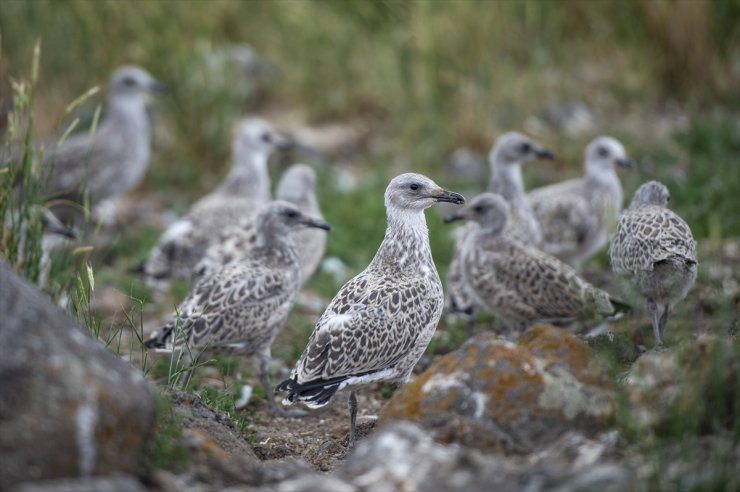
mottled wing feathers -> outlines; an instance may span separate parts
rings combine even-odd
[[[637,209],[625,211],[619,219],[617,231],[612,240],[609,253],[613,267],[617,273],[635,272],[639,270],[651,271],[656,263],[673,258],[680,258],[690,262],[696,262],[696,244],[685,221],[673,212],[667,209],[656,206],[646,206]]]
[[[439,311],[439,299],[430,292],[430,286],[422,281],[398,286],[389,285],[371,287],[361,276],[346,284],[318,322],[305,351],[295,368],[293,376],[300,385],[313,380],[347,376],[355,376],[392,367],[411,353],[424,329],[432,322]]]

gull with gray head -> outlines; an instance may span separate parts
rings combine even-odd
[[[556,155],[519,132],[507,132],[497,138],[489,154],[491,173],[488,191],[501,195],[510,205],[511,219],[508,223],[506,234],[521,241],[537,246],[541,243],[542,237],[539,224],[532,210],[524,190],[521,168],[522,163],[537,159],[553,159]],[[463,314],[468,320],[468,330],[472,333],[475,308],[474,297],[467,293],[460,266],[460,251],[462,246],[474,232],[477,227],[476,223],[468,223],[456,240],[455,250],[447,275],[446,309],[451,314]]]
[[[176,278],[190,279],[197,264],[203,257],[207,249],[224,230],[243,221],[252,222],[259,211],[270,200],[270,182],[267,166],[268,159],[274,151],[290,148],[290,141],[278,133],[265,121],[259,118],[246,118],[237,125],[232,144],[232,168],[220,185],[212,192],[198,200],[184,216],[169,227],[151,252],[143,268],[147,277],[154,281]]]
[[[661,182],[649,181],[638,188],[628,209],[620,215],[616,232],[610,242],[609,253],[612,270],[618,275],[629,278],[635,283],[641,294],[646,299],[651,318],[656,345],[662,344],[662,337],[670,308],[684,298],[696,280],[698,265],[696,255],[696,244],[688,224],[674,212],[668,209],[669,191]],[[664,312],[659,316],[661,306]]]
[[[462,280],[478,306],[484,306],[501,320],[505,330],[517,335],[531,325],[539,322],[566,325],[579,321],[593,321],[617,316],[629,307],[616,301],[607,293],[596,288],[581,278],[572,267],[530,245],[523,243],[506,233],[510,210],[510,204],[500,196],[492,193],[486,193],[473,198],[469,204],[458,212],[447,217],[446,222],[458,220],[475,221],[478,225],[460,248],[460,260]]]
[[[305,227],[329,230],[330,226],[323,220],[307,216],[287,202],[272,202],[257,216],[255,243],[249,256],[227,265],[213,275],[199,281],[182,303],[171,320],[147,340],[146,346],[160,351],[181,353],[187,360],[191,354],[199,354],[208,350],[229,352],[254,357],[259,361],[260,380],[274,413],[286,416],[296,416],[275,404],[268,376],[271,345],[286,320],[300,286],[300,268],[292,235]]]
[[[613,229],[622,206],[623,194],[619,178],[614,166],[633,167],[634,163],[627,155],[622,144],[614,138],[602,136],[590,142],[585,150],[585,176],[565,181],[533,190],[527,195],[540,225],[543,236],[542,250],[576,267],[589,258],[606,244],[609,231]]]
[[[255,233],[253,220],[242,220],[238,224],[225,229],[207,250],[196,267],[194,273],[195,278],[202,278],[210,275],[227,264],[248,254],[254,243]],[[315,191],[316,177],[314,170],[306,164],[295,164],[282,174],[276,191],[277,199],[291,203],[303,213],[316,218],[323,218],[319,206]],[[324,253],[326,242],[326,232],[318,229],[305,229],[295,234],[294,239],[301,269],[302,284],[306,283],[314,273]]]
[[[314,409],[326,405],[335,393],[343,388],[377,381],[406,382],[433,335],[443,308],[442,286],[431,253],[424,210],[439,202],[464,203],[463,195],[442,189],[430,179],[420,174],[406,173],[391,180],[385,192],[387,227],[384,239],[369,266],[341,288],[318,321],[306,347],[287,380],[278,385],[277,390],[288,392],[283,404],[301,402]],[[354,446],[357,400],[353,390],[349,396],[350,414],[349,447]]]
[[[135,66],[125,66],[115,70],[108,83],[105,116],[94,135],[77,134],[68,138],[58,145],[45,147],[41,175],[42,182],[48,183],[48,191],[52,198],[79,204],[83,203],[85,191],[94,212],[106,209],[103,202],[111,203],[121,195],[135,187],[143,178],[149,165],[152,128],[149,112],[152,94],[161,91],[164,86],[153,78],[146,70]],[[79,206],[56,206],[53,211],[61,220],[68,221],[73,218]],[[99,217],[107,221],[111,217]]]

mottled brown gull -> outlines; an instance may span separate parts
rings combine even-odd
[[[499,195],[486,193],[473,198],[468,205],[456,213],[447,217],[445,221],[464,220],[474,221],[479,225],[461,247],[460,256],[462,278],[477,305],[484,306],[501,320],[505,330],[517,335],[533,324],[540,322],[567,325],[577,321],[594,321],[616,316],[628,307],[611,298],[609,294],[596,288],[581,278],[572,267],[545,253],[506,234],[510,205]]]
[[[511,217],[506,234],[537,247],[542,239],[539,224],[531,208],[524,189],[521,168],[522,163],[535,159],[554,159],[554,152],[544,148],[521,133],[515,132],[507,132],[498,137],[493,146],[489,155],[491,174],[488,191],[502,195],[510,205]],[[448,313],[464,315],[468,320],[468,330],[472,333],[475,311],[474,297],[466,293],[466,286],[461,279],[459,252],[462,245],[478,226],[474,223],[468,223],[458,237],[452,260],[447,273],[447,289],[445,305]]]
[[[539,222],[543,237],[542,250],[578,268],[582,262],[589,258],[606,244],[609,231],[613,229],[622,207],[623,193],[619,178],[615,170],[615,166],[633,167],[634,163],[628,157],[622,144],[613,138],[604,135],[591,141],[585,150],[585,176],[532,190],[528,195],[533,210]]]
[[[238,124],[232,144],[232,168],[220,185],[212,192],[198,200],[183,217],[171,225],[162,236],[159,242],[151,252],[144,266],[144,272],[148,278],[156,281],[174,278],[190,279],[197,264],[205,254],[207,249],[224,230],[243,221],[253,221],[255,216],[270,199],[270,182],[267,166],[268,159],[275,150],[288,148],[290,141],[279,134],[265,121],[259,118],[246,118]]]
[[[646,299],[651,318],[656,345],[662,344],[662,337],[670,308],[684,298],[696,280],[698,265],[696,255],[696,244],[688,224],[675,213],[668,209],[669,191],[661,182],[649,181],[638,188],[629,207],[619,218],[616,232],[610,242],[609,254],[612,268],[616,274],[630,278],[637,286],[642,296]],[[659,308],[663,306],[663,313],[659,316]]]
[[[341,288],[318,321],[306,347],[287,380],[278,385],[277,390],[289,392],[282,403],[301,402],[312,408],[324,406],[337,391],[345,387],[380,381],[406,382],[433,335],[443,308],[442,286],[431,254],[424,210],[438,202],[464,203],[464,198],[459,194],[442,189],[427,177],[409,172],[392,179],[385,192],[385,202],[388,223],[384,239],[369,266]],[[350,414],[349,446],[354,446],[357,403],[354,391],[349,396]]]
[[[176,314],[163,328],[152,334],[146,343],[146,347],[168,352],[176,351],[183,354],[186,360],[207,350],[228,351],[243,355],[256,357],[259,363],[260,380],[273,412],[281,415],[295,416],[275,403],[267,371],[272,343],[285,322],[300,286],[300,269],[293,239],[289,236],[307,226],[328,230],[329,226],[325,221],[304,215],[294,206],[285,202],[273,202],[259,214],[256,220],[256,242],[248,257],[228,265],[213,275],[198,282],[180,306]]]
[[[254,243],[254,220],[247,219],[239,221],[239,224],[226,228],[206,251],[195,269],[194,277],[199,278],[210,275],[225,265],[248,254]],[[303,164],[295,164],[284,173],[280,180],[276,191],[277,199],[292,203],[302,212],[312,217],[323,218],[315,192],[316,174],[310,166]],[[318,229],[305,229],[293,235],[301,269],[302,284],[306,283],[314,273],[324,253],[326,242],[326,232]]]
[[[108,83],[104,117],[93,136],[87,133],[73,135],[58,145],[45,145],[41,179],[48,184],[47,190],[52,198],[72,201],[79,204],[83,203],[85,193],[94,212],[112,208],[103,206],[103,202],[113,203],[116,198],[135,187],[143,178],[149,165],[152,128],[148,111],[152,93],[162,90],[163,86],[144,69],[134,66],[125,66],[118,69],[112,74]],[[73,206],[57,206],[52,210],[61,220],[68,221],[72,219],[79,207]],[[111,219],[102,215],[101,219]]]

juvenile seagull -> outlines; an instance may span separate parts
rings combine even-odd
[[[323,407],[337,391],[347,386],[382,381],[406,382],[433,335],[443,308],[442,286],[431,254],[424,210],[438,202],[465,203],[462,195],[441,188],[428,178],[420,174],[408,173],[392,179],[384,193],[388,224],[383,242],[369,266],[341,288],[317,323],[306,348],[288,378],[277,386],[277,390],[289,392],[282,403],[288,405],[299,401],[312,408]],[[349,447],[354,446],[357,400],[353,390],[349,397],[350,419]]]
[[[272,343],[285,322],[300,286],[300,269],[291,234],[307,227],[329,230],[330,226],[325,221],[302,214],[296,207],[285,202],[273,202],[259,214],[256,220],[256,241],[249,257],[228,265],[215,274],[200,281],[182,303],[174,317],[160,330],[152,334],[145,346],[167,352],[178,351],[186,355],[211,350],[229,351],[248,356],[255,356],[259,362],[260,381],[270,402],[271,410],[276,414],[292,416],[275,403],[267,369]]]
[[[578,268],[580,264],[591,256],[606,244],[609,231],[615,224],[622,206],[623,194],[621,184],[614,165],[633,167],[634,162],[627,157],[623,145],[614,138],[601,136],[589,143],[585,150],[585,176],[529,191],[528,197],[541,228],[543,236],[542,250]]]
[[[255,233],[253,220],[241,220],[238,224],[225,229],[207,250],[195,269],[195,278],[202,278],[210,275],[225,265],[248,254],[254,242]],[[291,203],[304,213],[312,217],[323,218],[318,203],[315,192],[316,174],[310,166],[303,164],[294,164],[283,174],[277,188],[277,199]],[[301,269],[302,286],[308,281],[315,271],[324,253],[326,242],[326,232],[314,229],[305,229],[295,234],[294,239]]]
[[[698,265],[696,257],[696,245],[689,227],[683,219],[666,207],[670,198],[668,189],[661,182],[649,181],[639,187],[629,207],[619,218],[617,230],[610,243],[609,253],[612,270],[620,276],[630,277],[646,300],[651,317],[656,345],[661,345],[670,307],[683,299],[696,280]],[[663,314],[659,317],[659,307],[663,305]]]
[[[176,278],[190,279],[197,263],[201,260],[210,244],[227,228],[243,221],[252,222],[259,211],[270,199],[270,182],[267,166],[269,156],[276,150],[284,150],[290,146],[289,140],[279,134],[264,120],[257,118],[246,118],[239,123],[232,144],[232,167],[228,175],[214,191],[198,200],[184,216],[169,227],[151,252],[143,268],[144,272],[150,279],[157,280]]]
[[[55,198],[81,203],[86,189],[88,194],[90,205],[100,211],[105,200],[110,204],[118,197],[136,186],[143,178],[148,166],[150,157],[151,123],[148,111],[152,94],[163,90],[164,86],[143,69],[135,66],[125,66],[115,70],[108,83],[105,116],[94,135],[80,134],[74,135],[55,147],[46,146],[41,173],[42,182],[48,183],[48,192]],[[75,207],[59,206],[53,212],[64,221],[72,220]]]
[[[479,226],[469,235],[460,252],[462,279],[475,298],[476,305],[484,306],[499,317],[507,329],[519,333],[533,324],[543,322],[564,325],[580,320],[585,321],[616,316],[626,307],[579,277],[573,268],[534,247],[523,243],[507,234],[510,206],[501,196],[486,192],[472,199],[469,204],[458,212],[445,218],[448,223],[457,220],[475,221]]]
[[[539,224],[530,205],[524,190],[521,168],[522,163],[538,158],[543,159],[555,159],[555,153],[542,147],[524,135],[517,132],[508,132],[501,135],[495,142],[489,154],[491,173],[488,191],[501,195],[510,205],[511,217],[506,234],[528,244],[539,246],[542,240],[542,236]],[[463,230],[456,241],[455,250],[447,275],[447,292],[445,305],[448,312],[452,314],[464,314],[468,321],[468,331],[472,334],[475,306],[472,296],[465,292],[466,287],[463,281],[460,263],[460,249],[477,227],[474,223],[469,223]]]

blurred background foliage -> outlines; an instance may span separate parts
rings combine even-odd
[[[42,42],[41,69],[34,108],[36,137],[46,138],[63,129],[66,105],[94,85],[104,84],[111,71],[124,63],[139,63],[168,84],[171,92],[159,101],[154,153],[148,179],[139,193],[163,192],[166,207],[178,214],[216,183],[228,164],[230,127],[243,114],[288,111],[304,124],[363,121],[372,128],[372,139],[363,151],[322,168],[321,202],[336,227],[328,248],[356,269],[370,258],[384,225],[380,219],[358,225],[358,211],[381,214],[378,196],[390,175],[409,170],[426,172],[446,186],[477,192],[483,183],[466,181],[444,171],[451,153],[462,146],[484,154],[497,134],[512,128],[529,132],[560,155],[558,163],[524,168],[528,187],[579,174],[583,147],[595,135],[607,133],[622,139],[641,165],[637,173],[623,174],[626,197],[646,178],[664,179],[674,195],[674,207],[687,218],[698,237],[740,235],[740,175],[736,165],[740,142],[740,0],[321,0],[251,1],[5,0],[0,7],[1,36],[0,91],[3,112],[11,108],[10,80],[28,74],[34,42]],[[241,77],[234,65],[224,62],[226,50],[246,42],[271,64],[269,81]],[[547,120],[552,109],[575,102],[584,105],[594,117],[585,130],[571,131]],[[349,168],[359,177],[359,186],[347,193],[332,186],[337,167]],[[445,233],[434,248],[440,263],[446,263],[451,246]],[[157,231],[147,231],[138,256],[156,240]],[[92,119],[96,105],[88,102],[80,111],[83,121]],[[357,207],[330,207],[339,200],[353,200]],[[346,227],[354,227],[355,234],[345,234]]]

